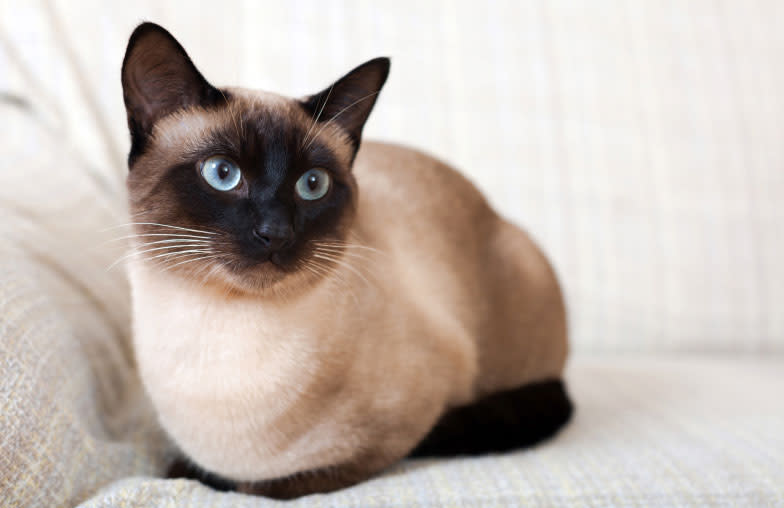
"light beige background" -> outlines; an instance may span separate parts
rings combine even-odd
[[[179,38],[208,79],[219,85],[243,85],[299,95],[318,90],[355,65],[379,54],[393,58],[392,75],[365,132],[368,136],[417,146],[453,163],[472,178],[500,211],[530,230],[552,257],[567,292],[576,351],[784,351],[784,206],[784,29],[784,2],[643,0],[464,2],[184,1],[180,2],[4,1],[1,10],[0,90],[13,90],[34,102],[51,125],[120,189],[127,141],[118,71],[128,34],[142,19],[160,22]]]

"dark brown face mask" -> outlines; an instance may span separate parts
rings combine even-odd
[[[161,224],[209,233],[215,237],[209,249],[215,254],[209,261],[242,275],[265,270],[279,274],[296,271],[310,251],[312,242],[340,239],[352,217],[357,197],[352,165],[361,141],[362,130],[389,72],[389,60],[381,57],[362,64],[321,92],[301,100],[281,98],[265,102],[242,90],[218,89],[206,81],[181,46],[165,29],[148,22],[138,27],[130,38],[121,73],[131,141],[128,183],[132,213],[141,214],[137,231],[154,235]],[[186,143],[174,144],[161,142],[178,122],[198,124]]]

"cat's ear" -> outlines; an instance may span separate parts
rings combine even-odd
[[[194,65],[183,48],[169,32],[157,24],[147,22],[138,26],[131,35],[123,62],[121,74],[124,98],[131,137],[131,150],[129,161],[141,152],[156,122],[165,116],[181,108],[194,105],[211,106],[225,99],[219,90],[208,83]]]
[[[360,144],[362,130],[375,103],[378,95],[386,80],[390,69],[390,59],[385,57],[379,57],[364,63],[352,70],[323,91],[307,98],[304,101],[305,108],[320,122],[332,122],[343,128],[350,138],[356,151]]]

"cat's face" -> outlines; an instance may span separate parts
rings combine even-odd
[[[255,292],[306,283],[323,276],[340,257],[356,207],[357,189],[351,165],[360,143],[362,129],[388,73],[389,59],[375,59],[358,67],[319,94],[299,100],[268,93],[236,89],[217,89],[205,81],[176,40],[159,26],[145,22],[131,36],[122,70],[124,95],[132,141],[127,183],[139,257],[164,269],[223,284],[234,290]]]

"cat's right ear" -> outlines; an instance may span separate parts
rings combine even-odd
[[[138,26],[131,35],[123,62],[121,73],[124,99],[131,138],[131,150],[129,156],[129,165],[142,152],[156,122],[165,116],[184,107],[199,105],[208,107],[226,99],[220,91],[208,83],[194,65],[183,48],[169,32],[155,23],[146,22]]]

